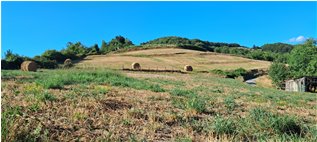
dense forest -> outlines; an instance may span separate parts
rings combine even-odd
[[[70,42],[67,43],[65,48],[59,51],[55,50],[48,50],[41,54],[32,58],[18,55],[9,50],[5,54],[5,58],[1,60],[1,69],[19,69],[22,62],[26,60],[31,60],[36,62],[40,68],[45,68],[49,69],[58,68],[65,60],[65,59],[80,60],[89,55],[107,54],[114,51],[119,51],[124,49],[143,48],[167,47],[167,45],[173,45],[173,47],[204,51],[228,54],[259,60],[272,61],[273,63],[269,71],[269,75],[272,77],[273,83],[280,87],[286,79],[295,78],[305,76],[317,75],[317,53],[316,40],[312,38],[301,44],[293,45],[282,43],[271,43],[262,45],[261,47],[255,46],[248,48],[235,43],[212,42],[208,41],[203,41],[199,39],[191,39],[180,37],[172,36],[159,38],[142,43],[138,46],[134,45],[132,41],[122,36],[117,36],[108,42],[103,40],[100,47],[96,44],[90,46],[86,46],[79,42],[74,43]]]

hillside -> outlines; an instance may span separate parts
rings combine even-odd
[[[220,78],[211,74],[193,73],[185,74],[163,73],[125,72],[104,69],[59,69],[55,70],[41,70],[37,72],[27,72],[7,70],[1,73],[2,82],[1,86],[2,92],[2,141],[145,141],[242,141],[246,140],[259,141],[316,141],[316,95],[308,93],[294,93],[251,86],[233,79]],[[103,63],[110,63],[111,60]]]
[[[240,68],[248,69],[266,69],[270,66],[271,62],[249,59],[232,55],[212,52],[205,52],[176,48],[158,48],[154,49],[139,50],[120,52],[112,52],[106,55],[91,55],[77,61],[74,68],[52,69],[41,69],[36,72],[24,72],[17,70],[3,70],[1,75],[2,103],[2,141],[9,141],[316,141],[317,105],[316,95],[312,93],[287,92],[273,88],[271,81],[267,75],[256,78],[257,86],[251,86],[238,79],[223,78],[213,72],[207,72],[215,69],[226,70],[232,70]],[[184,65],[193,65],[194,71],[183,74],[179,73],[157,72],[142,72],[122,71],[121,67],[129,68],[134,61],[141,64],[142,68],[163,69],[183,69]],[[198,71],[207,71],[202,74]]]
[[[116,69],[120,69],[124,66],[125,67],[130,67],[133,62],[139,62],[143,68],[150,68],[157,69],[155,68],[164,69],[183,69],[184,65],[189,65],[193,66],[195,71],[209,71],[214,69],[229,70],[236,69],[240,67],[247,69],[251,69],[268,68],[271,63],[266,61],[262,61],[249,59],[240,57],[217,53],[211,52],[203,52],[191,50],[172,48],[167,48],[163,49],[151,49],[119,53],[104,55],[95,55],[89,56],[84,59],[77,64],[77,66],[82,67],[96,67]]]

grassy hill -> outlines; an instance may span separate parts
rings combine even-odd
[[[211,52],[204,52],[192,50],[183,49],[175,48],[159,48],[157,49],[152,49],[123,52],[105,55],[97,55],[89,56],[84,59],[77,64],[78,67],[95,67],[116,69],[120,69],[124,66],[125,67],[130,67],[133,62],[137,62],[141,64],[142,68],[165,69],[182,69],[186,65],[192,65],[195,71],[209,71],[214,69],[229,70],[236,69],[240,67],[247,69],[251,69],[268,68],[271,63],[266,61],[262,61],[249,59],[240,57],[217,53]]]
[[[230,70],[242,67],[246,69],[267,68],[271,62],[254,60],[228,55],[181,49],[170,48],[166,49],[153,49],[89,56],[75,65],[75,68],[69,69],[43,70],[36,72],[27,72],[8,70],[1,71],[2,107],[2,141],[140,141],[144,140],[151,141],[279,141],[317,141],[317,131],[316,127],[317,119],[316,107],[317,105],[316,94],[306,93],[294,93],[248,85],[238,80],[223,78],[211,73],[200,73],[196,71],[206,71],[216,69]],[[119,70],[122,66],[129,67],[132,62],[139,62],[143,68],[165,68],[182,69],[185,64],[193,65],[195,71],[187,74],[167,73],[125,72]],[[257,79],[268,81],[265,77]]]

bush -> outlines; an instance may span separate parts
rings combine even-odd
[[[280,63],[275,62],[270,66],[269,71],[268,73],[270,77],[271,78],[273,83],[278,87],[281,88],[283,86],[284,82],[289,76],[289,69],[284,65],[286,64]]]
[[[23,57],[17,54],[13,54],[11,50],[8,50],[5,54],[5,60],[1,60],[1,69],[20,69],[20,67],[24,60],[29,60],[29,58]]]
[[[34,59],[37,64],[39,67],[40,68],[50,69],[54,69],[58,67],[58,65],[56,61],[57,60],[50,60],[46,58],[39,56],[35,56]]]
[[[73,60],[77,59],[81,59],[85,57],[87,55],[88,51],[86,47],[80,42],[72,43],[73,42],[68,42],[67,47],[67,48],[62,50],[61,53],[66,57],[63,61],[67,58],[69,58]]]
[[[222,75],[228,78],[235,78],[240,76],[244,76],[248,73],[245,69],[241,68],[237,68],[239,69],[236,69],[232,71],[227,71],[217,70],[219,69],[210,71],[214,73],[217,74]]]
[[[119,35],[120,36],[117,36],[111,40],[108,44],[104,41],[102,41],[101,50],[103,53],[107,53],[121,49],[134,47],[132,41],[131,41],[128,39],[124,37]]]
[[[58,51],[54,50],[49,50],[45,51],[42,55],[42,57],[47,59],[48,60],[54,60],[58,63],[63,63],[64,61],[67,57],[65,55]]]

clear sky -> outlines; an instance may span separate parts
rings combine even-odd
[[[55,49],[59,50],[65,47],[67,42],[74,42],[79,41],[88,46],[98,43],[100,47],[102,40],[109,41],[118,34],[131,39],[135,45],[163,36],[179,36],[189,38],[196,38],[216,42],[223,42],[238,43],[245,46],[249,46],[256,45],[260,46],[266,43],[281,42],[295,43],[302,41],[308,37],[317,37],[316,32],[317,2],[2,2],[2,38],[1,53],[3,57],[5,50],[11,49],[15,53],[22,55],[33,57],[42,53],[48,49]]]

